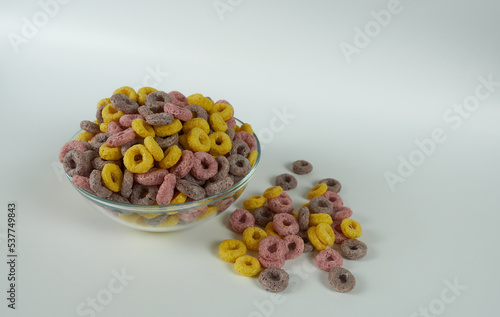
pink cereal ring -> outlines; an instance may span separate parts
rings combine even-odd
[[[292,200],[289,195],[285,192],[283,191],[279,196],[269,199],[268,200],[268,208],[272,211],[276,213],[289,213],[293,212],[294,208]]]
[[[140,119],[145,120],[145,119],[142,115],[138,114],[127,114],[120,117],[119,122],[120,125],[125,128],[130,128],[132,125],[132,121],[134,121],[136,119]],[[108,124],[108,128],[109,130],[109,126]]]
[[[267,260],[273,260],[271,261],[282,259],[284,260],[285,255],[288,250],[284,241],[280,238],[276,236],[267,236],[260,241],[258,246],[259,252],[259,256]]]
[[[184,107],[188,105],[188,99],[181,93],[177,91],[172,91],[167,94],[171,97],[172,101],[170,102],[175,105],[180,107]]]
[[[285,260],[295,259],[296,258],[302,254],[304,250],[304,240],[300,237],[296,235],[289,235],[283,238],[283,240],[287,247],[287,251],[285,254]]]
[[[238,140],[239,139],[245,142],[249,147],[251,152],[257,148],[257,142],[255,137],[251,134],[245,131],[241,131],[237,133],[236,132],[234,139],[234,140]]]
[[[315,260],[317,265],[320,269],[324,271],[329,272],[334,268],[337,267],[341,267],[343,263],[343,259],[339,252],[335,250],[331,249],[326,249],[322,250],[316,255]]]
[[[269,260],[259,256],[258,259],[262,267],[267,268],[282,268],[285,264],[285,258],[283,257],[276,260]]]
[[[219,101],[215,102],[215,104],[219,104],[222,103],[227,104],[232,106],[228,101],[224,100],[217,100]]]
[[[112,134],[107,140],[108,145],[114,147],[122,146],[130,142],[136,138],[136,134],[134,130],[132,128],[128,128],[124,130],[115,134]],[[109,130],[109,125],[108,128]]]
[[[74,175],[72,179],[72,183],[76,186],[85,190],[93,194],[95,194],[95,193],[90,187],[90,182],[89,177],[86,177],[78,175]]]
[[[151,186],[161,185],[164,181],[165,176],[169,173],[167,169],[157,168],[153,168],[148,171],[149,172],[144,173],[140,173],[134,174],[134,180],[142,185]]]
[[[196,220],[208,211],[208,206],[204,206],[200,208],[199,208],[181,211],[177,213],[177,216],[182,220],[188,222]]]
[[[71,150],[79,150],[83,152],[87,151],[89,149],[87,146],[88,142],[81,141],[77,140],[73,140],[64,144],[61,148],[59,154],[59,160],[62,164],[66,154]]]
[[[172,115],[176,118],[182,121],[187,121],[191,120],[193,116],[192,112],[188,109],[183,108],[175,105],[171,103],[166,103],[164,107],[164,112]]]
[[[108,132],[112,134],[116,134],[123,131],[124,129],[116,122],[113,121],[108,124]]]
[[[160,185],[156,198],[158,205],[168,205],[172,199],[174,194],[175,187],[177,179],[174,174],[167,174],[164,178],[163,183]]]
[[[191,174],[196,178],[200,180],[206,180],[214,176],[218,171],[218,164],[214,157],[210,154],[206,152],[196,152],[194,154],[193,165],[191,169]]]
[[[236,209],[231,215],[229,221],[230,228],[235,232],[238,233],[243,233],[244,230],[250,227],[253,227],[255,223],[255,219],[253,215],[248,211],[244,209]]]
[[[331,202],[333,206],[333,210],[335,211],[343,206],[343,201],[341,197],[336,193],[331,191],[326,191],[322,196],[326,198]]]
[[[173,174],[179,178],[182,178],[188,174],[192,168],[194,161],[194,153],[188,150],[183,150],[182,153],[181,157],[177,163],[172,167],[171,167],[169,171]]]
[[[341,221],[344,219],[349,218],[351,217],[353,213],[351,209],[349,207],[345,207],[346,206],[338,208],[334,211],[333,220],[334,221]]]
[[[284,236],[294,235],[298,233],[299,231],[299,226],[297,221],[294,216],[288,213],[279,213],[275,215],[274,214],[273,221],[274,229],[279,235]]]
[[[334,232],[335,236],[334,244],[340,244],[346,240],[348,239],[343,233],[340,226],[341,222],[342,221],[334,221],[331,226]]]
[[[232,130],[236,126],[236,122],[234,117],[233,115],[230,119],[226,120],[226,123],[228,127],[228,129]]]

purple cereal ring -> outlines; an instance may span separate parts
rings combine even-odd
[[[245,131],[241,131],[236,133],[234,139],[237,140],[243,140],[249,147],[251,152],[257,148],[257,142],[255,137],[251,134]]]
[[[122,146],[130,142],[135,139],[137,135],[136,135],[135,131],[131,128],[127,128],[126,130],[122,130],[122,131],[115,134],[111,133],[113,134],[107,139],[108,146],[115,147]]]
[[[343,201],[341,197],[337,194],[334,192],[330,191],[326,191],[322,196],[328,199],[332,204],[333,210],[335,211],[343,206]]]
[[[105,133],[101,133],[97,134],[90,140],[89,144],[92,150],[96,151],[98,152],[100,147],[105,143],[107,142],[107,140],[111,135],[111,133],[107,132]]]
[[[124,129],[116,122],[115,122],[111,121],[113,122],[109,122],[108,127],[108,132],[112,135],[116,134],[123,131]]]
[[[300,237],[296,235],[289,235],[285,237],[284,236],[283,241],[285,242],[288,251],[285,254],[285,260],[289,260],[294,259],[298,257],[303,253],[304,249],[304,240]]]
[[[215,160],[217,163],[217,172],[213,177],[212,175],[211,181],[217,181],[223,178],[228,176],[229,170],[229,163],[226,157],[221,155],[222,156],[218,156]]]
[[[193,116],[192,112],[188,109],[181,107],[175,105],[171,103],[166,103],[164,106],[164,112],[170,114],[174,117],[182,121],[187,121],[192,120]]]
[[[309,222],[310,212],[308,207],[304,206],[299,209],[299,219],[298,221],[299,225],[299,229],[303,231],[307,230],[309,226]]]
[[[151,205],[156,201],[156,197],[158,192],[158,186],[147,186],[140,184],[135,184],[132,189],[132,192],[130,196],[130,200],[132,204],[139,205]]]
[[[259,256],[267,260],[275,260],[284,259],[285,254],[288,250],[284,241],[280,238],[276,236],[268,236],[264,238],[259,242]]]
[[[280,235],[284,237],[290,235],[294,235],[298,233],[299,231],[299,226],[297,222],[297,221],[293,215],[286,213],[279,213],[273,216],[273,223],[275,231]]]
[[[268,200],[268,205],[269,209],[276,213],[289,213],[293,212],[294,208],[291,197],[286,192],[282,192],[279,196],[269,199]]]
[[[90,185],[90,181],[89,177],[82,176],[78,175],[74,175],[72,179],[72,183],[76,186],[89,192],[93,194],[95,194],[93,190],[91,189]]]
[[[228,129],[227,132],[226,132],[232,142],[234,139],[234,137],[236,132],[232,129]]]
[[[281,292],[287,288],[289,281],[289,276],[287,272],[279,268],[267,268],[260,272],[258,280],[260,285],[267,291],[274,293],[278,293]],[[272,314],[266,315],[269,316]],[[274,308],[274,304],[272,307]]]
[[[138,114],[128,114],[121,116],[119,119],[119,123],[122,127],[126,128],[130,128],[132,125],[132,121],[136,120],[137,119],[143,119],[144,121],[144,117],[142,115]]]
[[[95,193],[98,196],[102,198],[108,198],[113,192],[106,187],[105,186],[102,181],[101,175],[101,171],[97,170],[93,170],[90,175],[89,179],[89,183],[91,188]]]
[[[314,251],[315,247],[313,246],[311,242],[307,242],[305,243],[304,244],[304,248],[303,253],[306,253]]]
[[[335,250],[331,249],[326,249],[322,250],[316,255],[315,260],[316,264],[320,269],[324,271],[329,272],[334,268],[337,267],[341,267],[343,263],[343,259],[339,252]]]
[[[89,161],[91,162],[95,159],[100,157],[99,156],[98,152],[97,152],[93,150],[88,150],[84,152],[84,153]]]
[[[162,214],[158,216],[150,219],[144,218],[144,222],[148,225],[154,227],[155,227],[162,223],[166,220],[169,215],[167,214]]]
[[[265,205],[254,210],[254,214],[255,222],[258,226],[265,227],[269,222],[273,221],[274,213],[267,207]]]
[[[360,241],[356,239],[348,239],[341,243],[341,250],[344,256],[348,259],[353,260],[357,260],[362,258],[366,255],[367,251],[367,245],[361,241]]]
[[[212,177],[217,174],[218,168],[218,164],[213,156],[206,152],[196,152],[194,154],[193,165],[191,169],[191,174],[196,178],[202,180],[206,180]]]
[[[248,159],[243,156],[239,154],[233,154],[228,157],[228,161],[230,166],[230,173],[234,175],[235,176],[246,176],[250,171],[252,167]]]
[[[194,118],[201,118],[207,121],[210,119],[206,110],[200,106],[196,105],[189,105],[184,108],[187,109],[191,111],[193,119]]]
[[[231,116],[231,118],[229,118],[229,119],[225,121],[228,128],[228,131],[232,130],[232,132],[234,128],[236,125],[236,121],[234,117],[235,116]]]
[[[218,180],[219,181],[212,182],[206,185],[205,189],[207,197],[217,195],[226,191],[233,186],[234,182],[232,178],[228,176],[227,176],[223,178]]]
[[[226,100],[219,100],[216,102],[214,103],[217,104],[222,103],[227,104],[233,106]]]
[[[105,107],[106,107],[106,104],[105,104],[101,106],[97,109],[96,114],[96,118],[99,124],[103,123],[104,121],[102,116],[102,112]]]
[[[321,180],[317,183],[325,183],[328,187],[328,191],[332,191],[336,193],[338,193],[341,189],[341,183],[337,180],[333,178],[326,178]]]
[[[249,153],[250,153],[250,149],[246,142],[245,142],[242,140],[234,140],[232,143],[232,147],[230,151],[230,155],[237,154],[241,155],[244,157],[248,157]]]
[[[132,114],[137,113],[137,110],[139,106],[139,104],[135,101],[126,95],[119,93],[118,93],[111,95],[110,100],[114,108],[126,114]]]
[[[275,184],[276,186],[280,186],[285,191],[291,190],[297,187],[298,183],[296,178],[293,175],[285,173],[277,176],[275,180]]]
[[[179,141],[179,137],[178,133],[176,133],[172,135],[167,137],[156,137],[154,138],[155,140],[162,149],[165,150],[169,147],[174,145],[178,145]]]
[[[163,111],[163,108],[165,104],[171,102],[172,98],[166,93],[162,91],[157,91],[151,93],[146,96],[145,102],[146,106],[152,111],[156,112]]]
[[[156,200],[159,205],[169,205],[173,197],[177,181],[177,178],[172,174],[168,174],[164,176],[163,181],[159,188],[158,192],[156,196]]]
[[[129,203],[128,199],[117,193],[113,193],[107,198],[110,200],[117,202],[126,204],[130,204],[130,201]]]
[[[292,166],[293,172],[297,174],[302,175],[310,173],[313,169],[313,165],[307,161],[303,160],[298,160],[294,162],[293,162]]]
[[[188,99],[181,93],[177,91],[172,91],[168,93],[172,100],[171,103],[177,106],[182,107],[186,107],[188,104]]]
[[[133,185],[134,181],[133,177],[133,173],[131,172],[127,169],[125,169],[123,175],[122,187],[120,192],[123,197],[128,198],[129,198],[132,192]]]
[[[322,196],[318,196],[310,200],[309,204],[309,208],[311,212],[316,213],[322,213],[327,214],[331,216],[333,216],[333,206],[331,202],[326,198]]]
[[[259,255],[258,258],[259,261],[262,267],[267,268],[265,269],[272,268],[281,269],[285,264],[285,259],[284,257],[273,260],[266,259]]]
[[[145,118],[150,115],[154,114],[154,112],[147,106],[143,105],[138,108],[138,113]]]
[[[253,227],[255,223],[255,219],[253,215],[248,211],[244,209],[236,209],[231,215],[229,221],[230,228],[235,232],[238,233],[243,233],[243,232],[246,228]]]
[[[229,174],[229,177],[231,177],[233,181],[233,184],[237,184],[241,182],[245,177],[246,176],[236,176],[232,174]]]
[[[183,179],[178,179],[176,185],[176,187],[178,190],[194,200],[198,200],[204,198],[206,195],[205,189],[202,187],[194,183],[192,183]]]
[[[340,207],[340,208],[334,211],[333,218],[332,216],[333,221],[341,221],[344,219],[349,218],[351,217],[353,213],[351,209],[348,207],[343,206],[345,207]]]
[[[185,175],[182,179],[186,180],[187,181],[191,182],[203,187],[206,183],[206,180],[201,180],[197,178],[195,178],[189,171],[189,173]]]
[[[100,129],[99,125],[93,122],[86,120],[84,120],[80,122],[80,128],[83,130],[93,134],[97,134],[101,132]]]
[[[355,287],[356,283],[355,278],[350,271],[344,268],[338,267],[332,269],[329,273],[328,280],[333,289],[339,292],[344,293],[351,291]]]
[[[89,157],[79,150],[70,150],[65,156],[63,162],[63,166],[64,170],[68,176],[72,177],[76,175],[85,176],[89,176],[92,170],[91,161],[90,163]]]
[[[172,167],[171,167],[169,171],[176,176],[181,179],[189,173],[193,165],[194,161],[194,153],[188,150],[183,150],[182,153],[181,157],[177,163]]]
[[[89,149],[85,143],[87,142],[77,140],[73,140],[64,144],[61,148],[59,154],[59,160],[62,164],[63,163],[64,158],[69,151],[74,150],[78,150],[84,152]]]
[[[169,173],[167,169],[157,168],[151,168],[148,172],[144,173],[140,173],[134,174],[134,180],[138,183],[149,186],[160,185],[164,182],[164,181],[165,176]]]
[[[202,207],[178,212],[177,215],[181,220],[188,222],[194,221],[200,217],[208,211],[208,206],[204,206]]]
[[[167,125],[171,124],[174,120],[174,117],[169,113],[159,112],[161,113],[155,113],[145,116],[145,121],[149,124],[155,126],[160,126]]]

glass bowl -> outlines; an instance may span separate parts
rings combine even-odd
[[[166,232],[180,230],[190,228],[199,225],[220,214],[232,205],[245,189],[248,183],[253,176],[260,161],[261,153],[260,143],[256,135],[254,135],[257,141],[257,147],[258,155],[255,164],[247,175],[237,183],[223,193],[205,198],[200,200],[170,205],[136,205],[117,202],[102,198],[72,184],[72,177],[66,175],[73,187],[96,209],[109,218],[121,224],[138,230],[154,232]],[[82,131],[81,129],[70,140],[75,140]],[[241,125],[241,121],[236,119],[237,123]]]

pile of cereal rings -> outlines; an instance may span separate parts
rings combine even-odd
[[[266,290],[272,292],[280,292],[287,288],[289,278],[288,273],[282,269],[286,261],[298,258],[302,253],[316,251],[315,260],[317,267],[329,273],[328,278],[333,289],[342,293],[351,291],[357,283],[351,272],[342,267],[344,258],[351,260],[360,260],[367,254],[367,245],[358,239],[363,232],[359,223],[350,218],[353,213],[351,209],[343,205],[343,200],[338,194],[341,188],[340,182],[332,178],[321,179],[307,194],[309,203],[303,205],[294,214],[294,206],[291,198],[286,191],[297,187],[297,179],[292,174],[281,174],[276,179],[276,185],[265,190],[262,195],[250,196],[243,203],[244,209],[237,209],[230,215],[229,226],[234,232],[243,234],[241,241],[234,239],[224,240],[219,247],[219,254],[223,260],[234,263],[234,268],[239,274],[250,277],[259,275],[259,284]],[[297,175],[307,174],[312,171],[312,165],[308,162],[301,160],[293,163],[293,170]],[[247,251],[256,251],[258,256],[246,255]]]
[[[63,145],[59,153],[59,158],[67,175],[71,177],[74,185],[102,198],[122,203],[140,205],[169,205],[198,200],[224,192],[239,182],[250,172],[258,157],[257,142],[251,126],[245,123],[240,126],[236,124],[233,106],[226,100],[214,101],[198,93],[187,97],[178,91],[164,92],[151,87],[143,87],[136,92],[133,88],[125,86],[114,91],[110,98],[103,99],[97,102],[96,121],[81,120],[80,127],[83,131],[77,138]],[[157,213],[121,214],[117,215],[125,221],[152,227],[169,227],[203,218],[217,211],[217,207],[205,207],[197,210],[168,215]]]

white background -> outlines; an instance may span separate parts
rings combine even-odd
[[[0,233],[6,234],[6,202],[18,201],[18,309],[7,309],[6,236],[1,235],[0,315],[5,316],[78,316],[77,307],[106,290],[116,271],[135,277],[95,316],[297,316],[305,314],[351,316],[425,316],[423,309],[431,316],[495,316],[499,309],[499,236],[500,86],[491,93],[461,124],[443,119],[456,105],[472,99],[481,77],[500,82],[500,45],[498,37],[500,5],[494,1],[402,0],[387,25],[377,30],[371,11],[387,10],[387,1],[245,1],[231,0],[230,10],[218,13],[212,0],[178,1],[68,1],[45,22],[38,1],[0,1],[2,137]],[[355,290],[347,294],[336,293],[328,286],[327,273],[315,269],[304,277],[292,272],[295,267],[310,267],[314,262],[310,253],[284,266],[298,282],[284,292],[276,305],[254,279],[238,276],[230,265],[217,257],[219,241],[236,236],[227,227],[228,217],[241,200],[225,213],[196,229],[164,234],[139,232],[116,224],[97,212],[61,176],[57,157],[60,146],[73,135],[82,119],[93,119],[96,102],[121,86],[141,87],[145,83],[166,91],[178,90],[188,95],[199,92],[216,99],[227,99],[236,107],[236,116],[252,124],[256,132],[267,133],[275,121],[273,137],[267,134],[261,164],[242,198],[257,194],[273,184],[274,176],[289,170],[294,159],[306,159],[315,164],[313,174],[298,177],[300,187],[290,192],[297,206],[306,202],[305,193],[322,177],[336,177],[343,183],[341,195],[365,230],[361,239],[370,246],[365,260],[343,262],[358,280]],[[447,139],[422,159],[414,153],[418,165],[391,188],[385,177],[386,172],[397,174],[401,157],[407,161],[412,152],[420,150],[414,141],[428,139],[440,127]],[[368,24],[372,36],[351,56],[342,53],[342,42],[351,45]],[[33,16],[40,18],[37,34],[21,33]],[[447,282],[467,287],[454,294]],[[17,35],[30,37],[14,45],[9,40]],[[286,111],[291,118],[283,121],[276,114]]]

